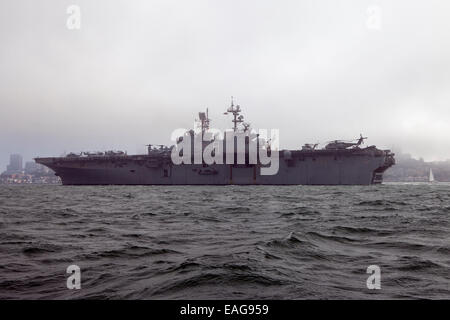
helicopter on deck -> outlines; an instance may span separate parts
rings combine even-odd
[[[328,143],[325,147],[326,150],[339,150],[346,149],[352,147],[358,147],[362,144],[363,144],[365,139],[367,139],[367,137],[363,137],[361,133],[359,139],[352,140],[357,142],[339,140],[335,140]]]

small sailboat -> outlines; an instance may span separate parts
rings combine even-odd
[[[436,180],[435,180],[433,172],[431,168],[430,167],[429,178],[429,182],[432,183],[436,182]]]

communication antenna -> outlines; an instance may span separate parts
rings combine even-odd
[[[231,100],[231,104],[230,106],[224,114],[226,115],[230,113],[233,115],[233,121],[232,119],[233,124],[233,128],[234,132],[237,132],[237,127],[238,123],[240,123],[244,122],[244,118],[243,115],[240,115],[241,111],[242,111],[239,105],[234,106],[234,99],[232,95]]]
[[[199,117],[201,128],[201,132],[202,138],[203,140],[204,132],[208,130],[209,130],[210,126],[208,125],[210,124],[209,113],[208,108],[206,108],[206,112],[199,112]]]

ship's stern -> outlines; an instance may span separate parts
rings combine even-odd
[[[389,150],[381,150],[384,154],[384,160],[378,168],[377,168],[373,171],[372,180],[372,184],[381,184],[383,181],[383,175],[386,170],[392,166],[395,165],[395,154],[393,153]]]

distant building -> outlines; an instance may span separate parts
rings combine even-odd
[[[41,168],[40,169],[40,165],[33,161],[27,161],[25,164],[25,174],[31,174],[39,172]]]
[[[19,154],[14,154],[10,155],[10,163],[11,164],[7,165],[7,170],[5,170],[9,173],[17,173],[22,172],[23,168],[23,159],[21,155]]]
[[[43,165],[37,163],[33,161],[30,161],[26,163],[25,168],[25,173],[28,174],[34,174],[32,175],[39,174],[47,174],[52,173],[53,175],[53,171]]]
[[[7,167],[6,171],[0,174],[0,184],[60,184],[61,182],[59,177],[54,175],[54,172],[46,167],[33,161],[27,161],[25,164],[25,170],[23,170],[22,160],[23,162],[22,156],[15,154],[10,156],[10,163]]]

